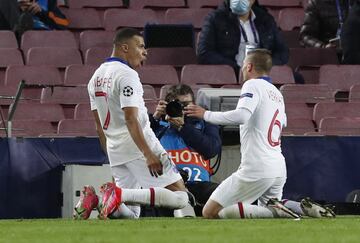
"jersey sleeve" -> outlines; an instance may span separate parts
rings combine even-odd
[[[140,80],[136,72],[135,71],[133,72],[129,72],[126,76],[122,78],[119,84],[120,100],[121,108],[128,107],[135,107],[139,108],[143,93],[142,88],[142,84],[141,86]]]
[[[95,102],[95,96],[94,87],[93,85],[92,78],[88,85],[88,91],[90,102],[90,107],[92,111],[94,110],[98,110],[97,109]]]
[[[260,93],[254,83],[250,81],[246,81],[248,82],[245,82],[241,90],[241,94],[237,105],[237,109],[241,108],[245,108],[249,110],[252,114],[254,112],[259,102],[260,98]]]

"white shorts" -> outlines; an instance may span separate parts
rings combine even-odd
[[[260,179],[253,181],[244,180],[235,172],[221,183],[212,194],[210,197],[210,199],[217,202],[223,207],[227,207],[231,205],[235,204],[239,202],[246,203],[250,204],[257,200],[259,206],[265,206],[270,198],[276,198],[281,200],[283,192],[283,187],[286,181],[286,177],[268,178]]]
[[[127,163],[111,167],[112,174],[118,187],[132,189],[142,188],[161,187],[165,187],[174,183],[182,179],[177,169],[173,162],[169,158],[167,153],[163,153],[160,160],[163,165],[163,175],[156,178],[151,175],[147,166],[145,158],[142,158],[128,162]]]

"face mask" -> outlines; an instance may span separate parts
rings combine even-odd
[[[237,15],[244,15],[248,12],[250,8],[250,4],[249,0],[230,0],[230,8],[233,13]]]

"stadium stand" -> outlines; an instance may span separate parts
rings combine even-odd
[[[305,103],[285,103],[285,107],[286,113],[288,119],[305,119],[312,120],[313,116],[313,108],[309,106]]]
[[[63,109],[60,104],[50,104],[30,103],[18,103],[16,111],[13,120],[37,120],[41,121],[58,122],[63,119],[65,119],[65,117]]]
[[[25,54],[32,47],[41,47],[74,48],[79,48],[73,33],[70,31],[52,31],[30,30],[32,31],[27,31],[22,35],[21,42],[21,48]]]
[[[184,65],[181,72],[181,77],[180,82],[186,84],[205,84],[212,85],[218,87],[227,84],[237,84],[237,80],[234,71],[232,67],[227,65]]]
[[[298,70],[305,66],[315,66],[319,67],[320,65],[327,64],[338,64],[338,60],[336,50],[332,48],[290,48],[290,52],[288,65],[294,70]]]
[[[77,119],[94,120],[94,117],[90,108],[90,104],[88,103],[84,104],[78,104],[75,106],[74,115],[74,119]]]
[[[280,87],[280,90],[284,98],[285,102],[300,103],[315,104],[322,101],[335,102],[335,95],[336,91],[330,89],[329,85],[305,84],[287,84]]]
[[[89,65],[73,64],[75,65],[70,65],[66,67],[65,72],[64,81],[64,85],[73,86],[87,86],[88,83],[90,79],[94,73],[97,67],[96,65]]]
[[[340,118],[336,117],[325,117],[320,120],[319,125],[319,132],[328,133],[326,134],[333,133],[352,135],[360,135],[360,117],[353,118],[349,117],[344,117]]]
[[[335,90],[336,89],[342,91],[349,91],[351,86],[355,84],[359,84],[360,82],[360,70],[359,65],[323,65],[320,67],[319,74],[319,83],[322,84],[328,84],[331,88]]]
[[[281,30],[285,31],[289,31],[300,28],[304,21],[304,12],[303,8],[283,8],[285,9],[281,9],[279,13],[278,22],[277,22]]]
[[[194,49],[189,47],[159,48],[154,48],[149,48],[148,50],[148,54],[147,58],[145,62],[146,65],[152,64],[153,65],[171,65],[176,67],[174,68],[178,68],[183,66],[187,64],[197,64],[197,59],[196,54]]]
[[[194,1],[195,0],[191,1],[187,1],[187,6],[190,8],[211,8],[215,9],[216,8],[222,3],[223,3],[223,0],[198,0]]]
[[[77,31],[95,29],[102,29],[103,27],[102,23],[102,19],[99,13],[99,12],[94,9],[89,8],[83,9],[66,9],[62,8],[62,10],[70,22],[68,29],[69,29],[76,32]]]
[[[274,85],[276,86],[280,86],[284,84],[294,84],[295,82],[292,69],[288,66],[286,65],[282,65],[284,66],[273,66],[270,72],[270,76]]]
[[[81,55],[79,50],[74,48],[66,48],[46,47],[31,47],[28,51],[26,58],[26,65],[45,65],[54,66],[60,68],[64,68],[69,65],[74,64],[82,64],[82,60]]]
[[[84,62],[84,64],[98,66],[106,60],[106,58],[110,57],[112,51],[112,47],[91,47],[93,48],[89,48],[85,53]]]
[[[0,33],[0,48],[18,48],[18,46],[16,38],[14,32],[6,30],[1,30]]]
[[[321,119],[327,117],[352,117],[350,118],[360,117],[360,111],[359,107],[360,103],[335,102],[319,102],[321,103],[317,103],[314,107],[313,116],[313,120],[317,123],[315,124],[319,125]]]
[[[98,8],[102,9],[111,8],[124,8],[125,6],[123,3],[123,1],[115,0],[100,0],[102,1],[96,0],[67,0],[67,6],[70,8],[94,8],[98,9]]]
[[[16,48],[0,48],[0,85],[4,84],[4,80],[5,72],[6,68],[10,65],[22,65],[24,64],[21,52]]]
[[[197,96],[198,90],[202,88],[211,88],[211,86],[209,85],[204,84],[202,85],[196,85],[193,84],[189,85],[193,91],[194,93],[195,99]],[[162,86],[160,90],[160,99],[164,100],[169,89],[172,85],[168,84],[163,86]]]
[[[195,29],[199,30],[202,28],[205,17],[214,9],[209,8],[193,9],[172,8],[174,9],[168,9],[165,13],[165,24],[191,24],[193,25]]]
[[[315,132],[315,129],[313,121],[311,119],[299,118],[297,119],[288,119],[287,122],[287,126],[283,128],[283,134],[290,135],[303,135],[306,133]]]
[[[144,92],[143,96],[145,103],[146,108],[147,106],[148,112],[149,113],[154,113],[157,105],[158,103],[157,95],[153,86],[149,85],[143,85],[143,88]]]
[[[221,87],[221,88],[234,89],[241,89],[241,88],[243,84],[242,83],[240,84],[226,84],[222,86]]]
[[[350,89],[349,96],[349,102],[360,102],[360,84],[355,84],[357,85],[352,85]]]
[[[88,30],[80,33],[80,49],[84,54],[89,48],[94,47],[112,47],[114,35],[115,35],[115,31],[110,31],[92,30]]]
[[[41,134],[45,133],[50,134],[56,134],[56,128],[48,121],[42,121],[37,119],[35,120],[14,120],[12,123],[12,136],[21,137],[37,137]],[[0,137],[5,137],[6,135],[6,131],[1,129],[0,130]],[[4,125],[0,120],[0,128],[4,127]]]
[[[81,103],[89,103],[89,97],[86,86],[78,86],[76,87],[53,87],[43,88],[41,94],[41,98],[40,103],[45,104],[58,104],[75,105]]]
[[[301,7],[302,5],[301,1],[297,0],[259,0],[259,4],[262,6],[269,8],[284,8],[297,7]]]
[[[75,136],[97,136],[96,127],[95,122],[92,120],[82,120],[76,119],[78,120],[70,119],[64,119],[60,121],[59,121],[58,125],[57,132],[60,135]]]
[[[158,23],[158,19],[154,10],[148,9],[140,9],[136,10],[132,9],[109,9],[104,12],[104,26],[105,30],[110,31],[114,31],[122,27],[131,27],[136,28],[143,29],[147,23]]]
[[[281,35],[282,35],[284,40],[289,48],[301,48],[301,46],[299,40],[299,30],[295,29],[296,30],[285,31],[281,31]]]

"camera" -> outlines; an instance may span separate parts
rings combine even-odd
[[[166,107],[166,114],[171,117],[181,117],[183,116],[183,112],[184,106],[179,100],[173,100],[168,103]]]

